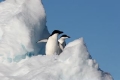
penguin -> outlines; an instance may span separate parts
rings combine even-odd
[[[66,45],[65,39],[70,38],[70,36],[69,36],[65,34],[61,36],[59,40],[58,39],[59,44],[58,53],[57,51],[58,55],[62,52]]]
[[[61,45],[62,43],[63,49],[66,45],[65,39],[70,38],[71,37],[65,34],[63,35],[62,35],[58,41]]]
[[[46,55],[52,55],[56,53],[57,53],[59,44],[58,41],[58,36],[64,32],[59,30],[54,30],[50,36],[49,35],[48,39],[39,40],[37,43],[44,42],[46,42],[46,48],[45,46],[46,50],[45,51]]]

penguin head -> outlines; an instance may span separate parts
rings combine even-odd
[[[66,39],[71,37],[65,34],[60,37],[61,38]]]
[[[54,30],[50,36],[55,35],[53,34],[58,34],[58,35],[63,33],[63,31],[58,30]]]

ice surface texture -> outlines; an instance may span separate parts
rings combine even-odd
[[[23,60],[17,63],[1,63],[0,66],[0,79],[3,80],[113,80],[110,74],[105,72],[101,70],[100,69],[97,62],[93,59],[90,56],[90,55],[87,50],[86,46],[84,45],[83,38],[81,38],[69,43],[64,50],[63,53],[60,54],[60,56],[55,55],[51,56],[45,56],[47,55],[41,56],[43,55],[34,56],[30,58],[23,59]]]
[[[44,38],[48,37],[49,34],[46,25],[46,16],[44,8],[41,2],[41,0],[7,0],[5,1],[0,3],[0,62],[3,61],[7,61],[11,62],[13,61],[17,61],[21,60],[21,59],[26,57],[26,55],[36,55],[41,52],[42,54],[41,50],[43,50],[44,44],[45,43],[37,44],[36,42],[41,39]]]
[[[40,53],[43,54],[44,51],[43,52],[40,50],[44,50],[44,45],[45,44],[37,44],[36,42],[41,39],[44,38],[48,37],[49,34],[46,25],[46,17],[45,13],[41,0],[7,0],[1,3],[0,4],[0,80],[113,80],[110,74],[105,72],[100,69],[98,63],[93,59],[92,58],[88,52],[83,40],[83,38],[81,38],[69,43],[65,48],[63,52],[58,56],[56,55],[48,56],[44,55],[32,56],[31,58],[25,56],[27,55],[31,56],[32,54],[36,55]],[[15,61],[19,61],[20,62],[15,62]]]

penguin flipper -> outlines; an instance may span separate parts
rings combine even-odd
[[[44,40],[40,40],[36,43],[44,42],[47,42],[48,39],[42,39]]]
[[[59,45],[61,50],[63,51],[64,49],[62,45],[60,43]]]

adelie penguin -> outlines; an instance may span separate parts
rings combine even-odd
[[[58,41],[60,46],[59,45],[58,52],[57,51],[58,55],[63,51],[62,48],[65,48],[66,44],[65,40],[68,38],[69,38],[71,37],[65,34],[63,35],[62,35]],[[60,47],[61,46],[63,47]]]
[[[48,39],[44,39],[37,42],[38,43],[43,42],[47,42],[46,45],[46,50],[45,51],[46,55],[54,55],[52,54],[57,53],[59,44],[58,43],[58,35],[62,34],[64,32],[59,30],[54,30],[50,36],[49,35]]]

